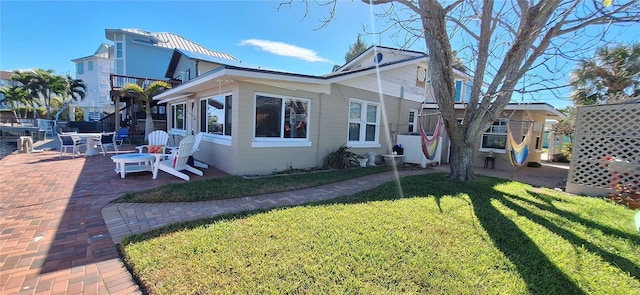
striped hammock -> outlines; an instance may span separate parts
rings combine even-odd
[[[528,158],[529,148],[528,144],[532,135],[533,124],[529,125],[528,131],[525,137],[522,142],[518,144],[513,137],[512,133],[509,127],[509,124],[507,124],[507,139],[508,143],[507,150],[508,157],[512,165],[517,166],[523,166]]]
[[[438,116],[438,120],[432,137],[428,137],[422,125],[422,121],[420,120],[419,128],[421,137],[421,144],[423,153],[427,159],[432,160],[435,158],[436,151],[439,143],[439,138],[441,133],[442,125],[442,120],[440,116]],[[421,118],[420,114],[418,117]]]

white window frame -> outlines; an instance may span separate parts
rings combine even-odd
[[[232,146],[232,135],[226,135],[223,130],[223,134],[214,134],[208,133],[208,130],[202,130],[202,120],[208,120],[208,114],[206,117],[202,116],[203,111],[201,108],[200,122],[200,130],[203,134],[203,140],[205,141],[223,145],[228,146]],[[226,111],[228,107],[227,104],[226,97],[228,96],[232,97],[230,99],[231,105],[233,105],[233,94],[230,92],[217,95],[204,97],[200,99],[200,109],[202,106],[202,102],[210,99],[221,98],[223,102],[225,109],[225,128],[227,128],[226,121],[233,121],[233,112],[229,113],[230,118],[226,118],[227,114]],[[233,129],[232,127],[231,134],[232,134]]]
[[[507,125],[510,121],[506,118],[497,118],[488,129],[488,130],[483,133],[481,137],[480,147],[479,151],[486,152],[502,153],[506,153],[507,145],[508,145],[507,140]],[[504,136],[505,140],[505,148],[484,147],[484,139],[485,135]],[[499,122],[499,125],[494,125],[495,122]]]
[[[381,126],[380,122],[381,108],[381,104],[360,99],[350,98],[348,106],[347,115],[348,122],[347,127],[347,146],[351,148],[377,148],[381,146],[379,142],[380,132]],[[365,141],[366,135],[366,126],[373,124],[368,122],[367,121],[367,110],[368,106],[376,106],[376,121],[373,125],[377,126],[376,127],[376,131],[374,137],[374,141]],[[358,103],[362,104],[360,121],[355,121],[351,120],[350,111],[352,103]],[[353,141],[349,140],[349,126],[353,123],[360,124],[360,136],[358,141]]]
[[[254,94],[253,117],[253,134],[252,147],[308,147],[312,146],[309,135],[311,128],[310,129],[311,107],[311,100],[306,98],[294,97],[277,94],[255,92]],[[307,127],[306,138],[285,138],[283,133],[278,137],[256,137],[255,131],[256,129],[256,116],[257,100],[258,96],[261,96],[280,99],[281,101],[281,123],[284,124],[286,107],[284,103],[286,99],[303,101],[307,104],[306,117]]]
[[[412,133],[416,133],[419,131],[416,129],[418,117],[418,110],[414,109],[409,109],[409,114],[408,123],[407,132]],[[411,114],[413,114],[413,122],[411,119]]]
[[[171,119],[172,117],[171,126],[171,134],[186,136],[187,132],[187,118],[186,114],[187,110],[187,102],[181,102],[177,103],[171,104]],[[177,128],[175,127],[177,122],[176,117],[176,113],[175,109],[178,105],[182,105],[184,109],[183,110],[183,129]]]

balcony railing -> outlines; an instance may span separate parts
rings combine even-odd
[[[173,87],[181,83],[180,81],[172,80],[165,80],[153,79],[141,77],[127,76],[114,74],[110,74],[110,86],[112,91],[119,90],[123,87],[128,84],[136,84],[143,88],[143,89],[152,83],[156,81],[163,81],[169,83]]]

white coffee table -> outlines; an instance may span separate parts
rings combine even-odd
[[[125,154],[117,155],[111,157],[116,166],[115,168],[115,172],[120,174],[121,178],[125,178],[125,174],[131,172],[137,172],[148,171],[153,173],[154,165],[156,160],[156,156],[152,154],[146,153],[133,153],[129,154]]]

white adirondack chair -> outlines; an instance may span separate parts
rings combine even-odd
[[[202,176],[203,172],[192,167],[187,164],[188,159],[193,153],[193,148],[195,141],[195,136],[188,136],[180,141],[179,148],[167,159],[159,158],[155,166],[154,164],[153,178],[156,179],[158,170],[160,170],[180,178],[189,181],[190,176],[180,171],[185,170],[200,176]]]
[[[138,149],[139,153],[143,153],[146,148],[149,153],[157,153],[164,154],[168,141],[169,137],[168,133],[162,130],[157,130],[152,132],[148,136],[148,144],[146,145],[137,146],[136,149]]]

